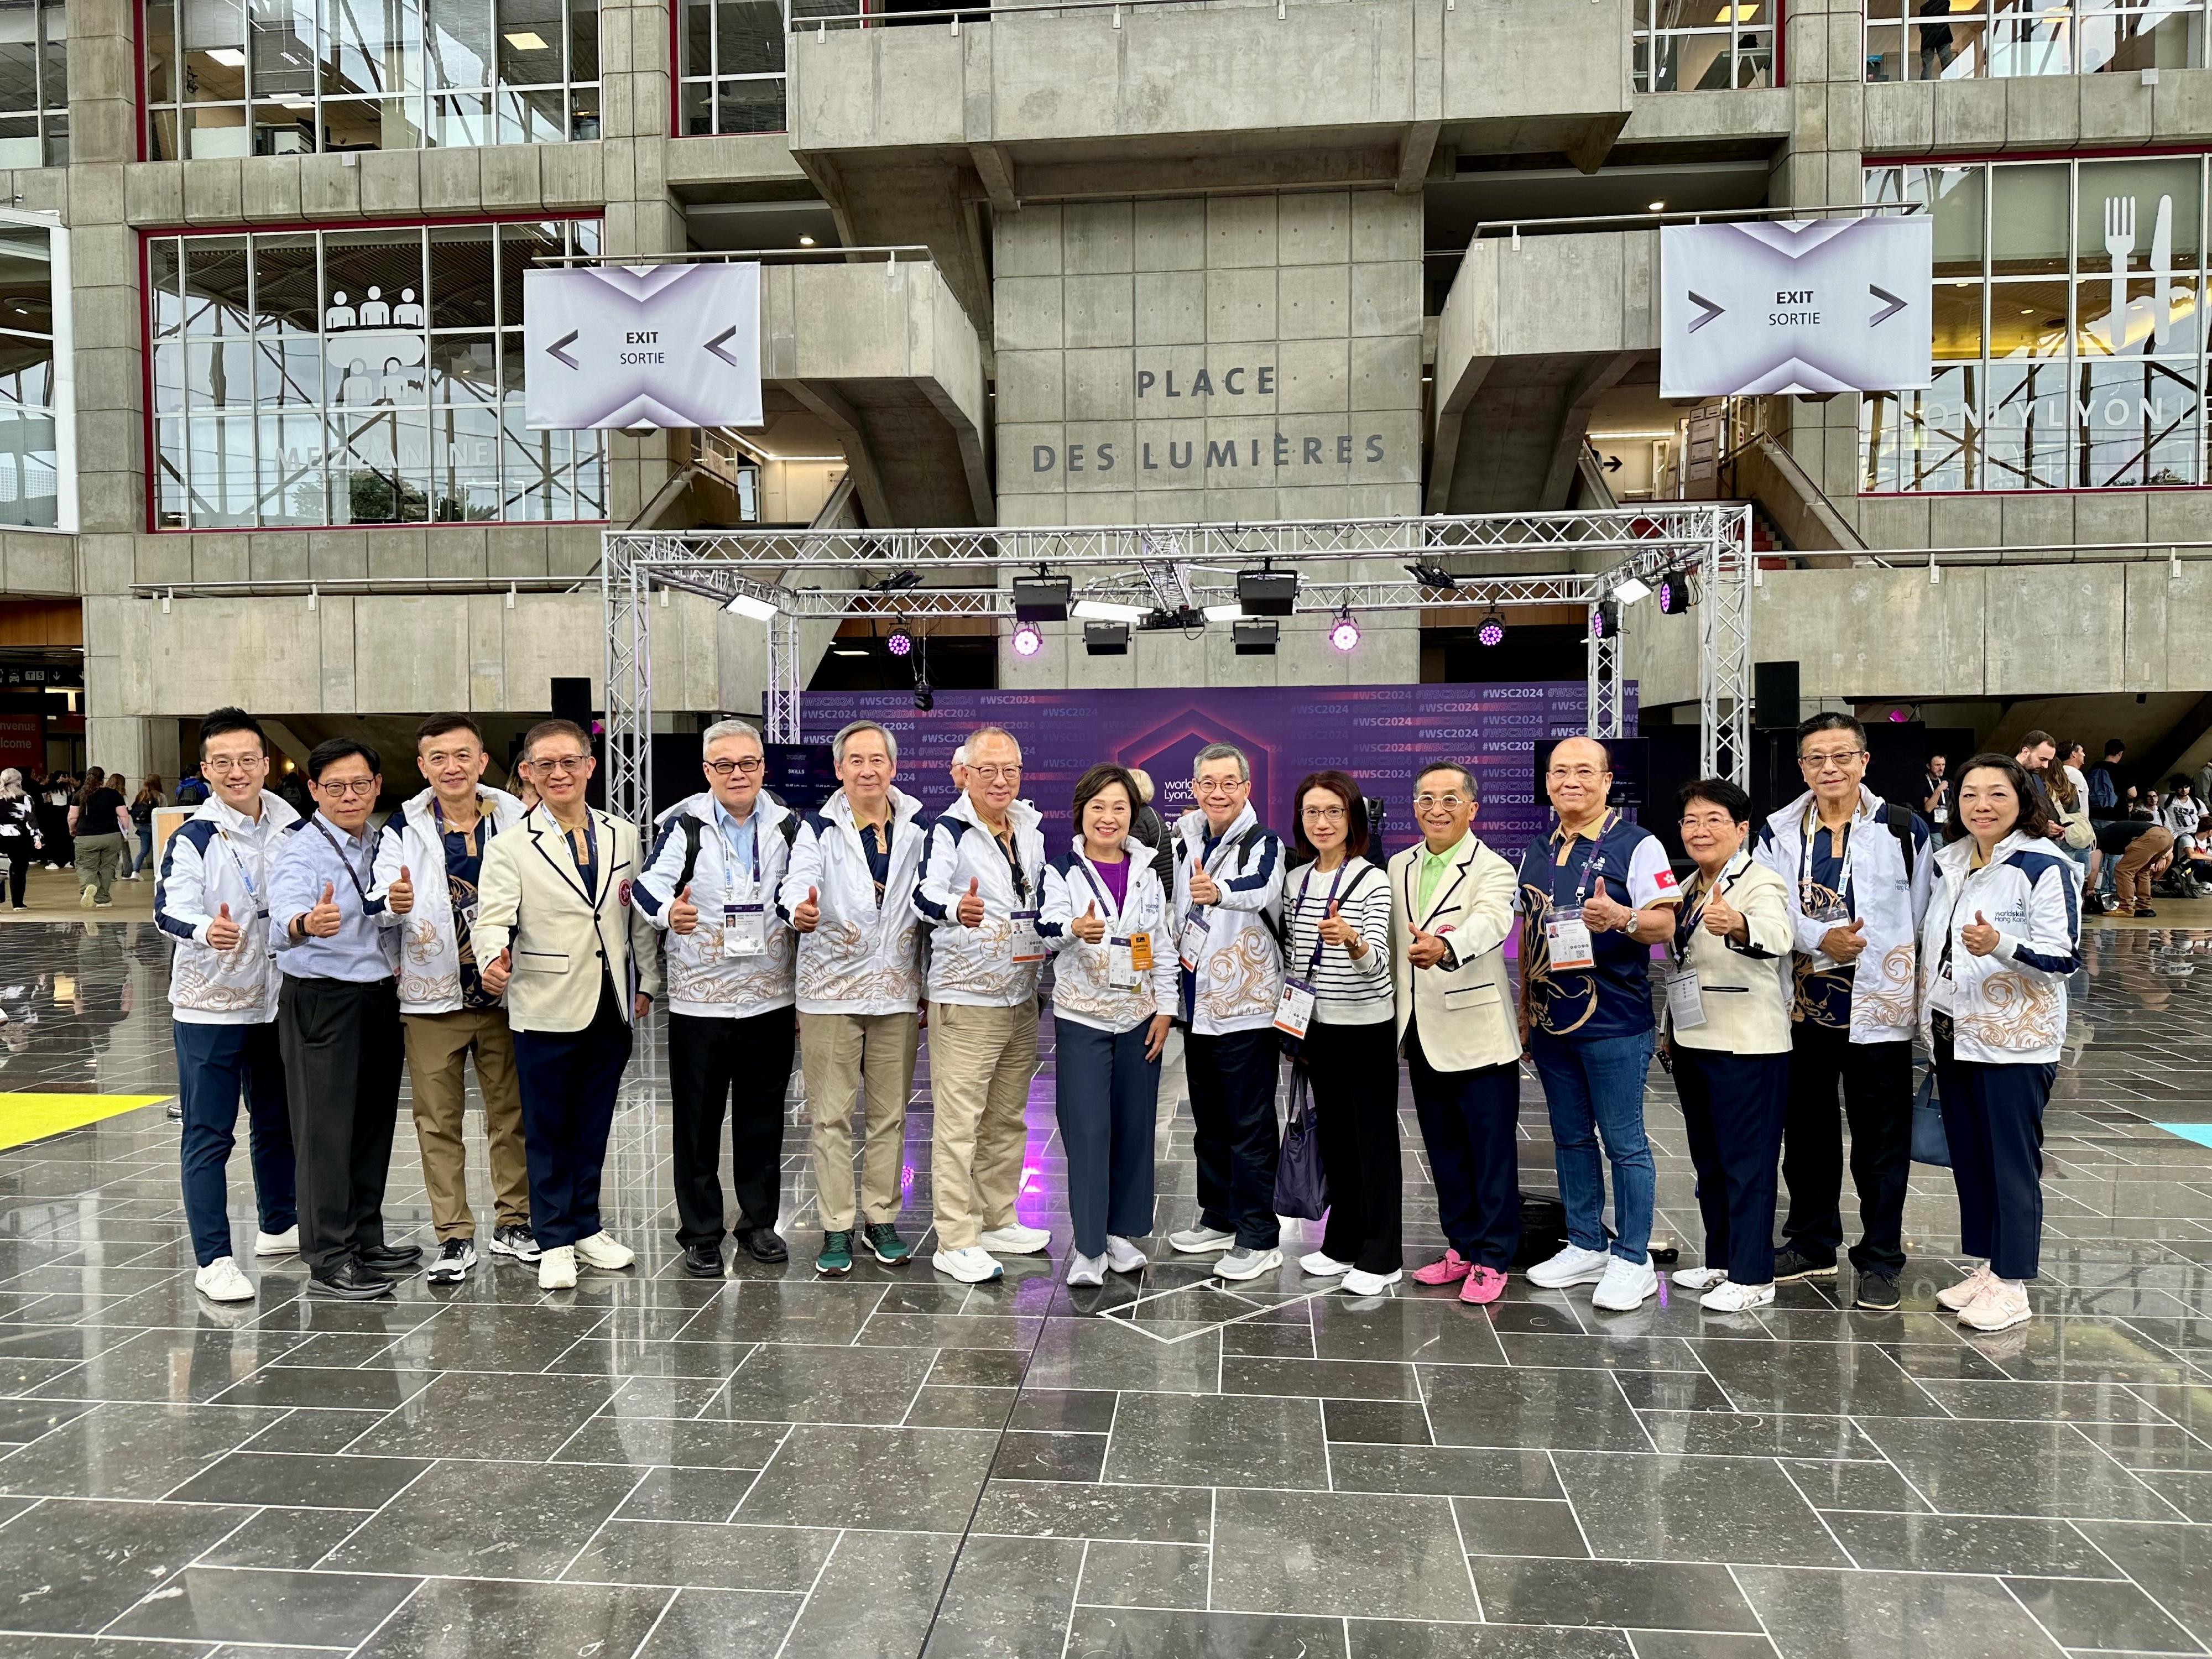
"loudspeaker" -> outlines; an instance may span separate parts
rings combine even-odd
[[[1793,729],[1800,720],[1800,665],[1796,660],[1758,662],[1753,665],[1754,726],[1759,729]]]
[[[550,709],[554,718],[570,720],[588,733],[592,728],[592,712],[591,679],[587,677],[553,677],[550,680]]]

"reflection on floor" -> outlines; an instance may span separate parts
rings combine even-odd
[[[1520,1282],[1487,1314],[1430,1292],[1354,1304],[1286,1272],[1231,1303],[1183,1265],[1075,1297],[1056,1282],[1066,1233],[1048,1065],[1033,1097],[1030,1218],[1055,1228],[1054,1260],[1011,1263],[1006,1282],[966,1290],[915,1266],[813,1283],[803,1129],[786,1142],[793,1267],[704,1285],[677,1275],[658,1039],[644,1046],[608,1173],[614,1227],[642,1251],[639,1268],[547,1297],[513,1263],[378,1305],[307,1304],[296,1261],[260,1271],[260,1301],[226,1312],[195,1297],[179,1215],[173,1130],[156,1106],[0,1155],[0,1653],[205,1655],[218,1643],[396,1655],[946,1656],[1443,1659],[2202,1651],[2212,1632],[2212,1152],[2157,1126],[2211,1124],[2209,936],[2140,925],[2092,928],[2086,1002],[2047,1127],[2050,1239],[2034,1325],[1973,1342],[1932,1309],[1957,1239],[1947,1176],[1916,1171],[1905,1311],[1844,1312],[1850,1284],[1791,1286],[1760,1316],[1715,1320],[1680,1296],[1623,1317]],[[173,1083],[159,941],[147,925],[20,927],[0,935],[0,1089],[160,1093]],[[1691,1180],[1667,1081],[1654,1072],[1650,1114],[1666,1221],[1694,1241]],[[1193,1215],[1188,1110],[1163,1127],[1161,1233]],[[423,1193],[404,1122],[388,1208],[398,1233],[428,1239]],[[927,1215],[927,1074],[908,1120],[912,1231]],[[1407,1110],[1408,1226],[1417,1247],[1434,1244],[1434,1206]],[[1549,1182],[1543,1114],[1523,1085],[1528,1184]],[[233,1165],[235,1213],[250,1225],[243,1155]]]

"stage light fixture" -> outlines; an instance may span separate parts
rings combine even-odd
[[[1340,652],[1349,653],[1357,647],[1360,638],[1360,630],[1347,609],[1340,611],[1330,629],[1328,636],[1330,644]]]
[[[1293,615],[1299,580],[1295,571],[1276,572],[1269,568],[1240,572],[1237,580],[1237,593],[1241,608],[1245,617],[1285,617]]]
[[[1441,566],[1430,562],[1414,562],[1404,566],[1417,583],[1425,587],[1449,590],[1456,587],[1459,579]]]
[[[874,586],[879,592],[896,592],[911,589],[921,582],[921,574],[916,570],[908,569],[892,573],[879,580]]]
[[[1234,623],[1243,618],[1244,613],[1243,606],[1236,602],[1203,606],[1202,615],[1207,623]]]
[[[775,604],[741,591],[732,595],[724,607],[726,611],[756,621],[765,622],[775,620],[778,613]]]
[[[927,679],[921,679],[916,682],[914,693],[914,707],[920,712],[930,712],[933,708],[934,698],[933,689]]]
[[[1632,575],[1621,579],[1614,586],[1613,598],[1620,605],[1632,605],[1649,596],[1652,591],[1649,585],[1637,577]]]
[[[1040,653],[1043,645],[1043,637],[1040,629],[1033,622],[1021,622],[1012,632],[1011,642],[1013,652],[1022,658],[1033,658]]]
[[[1084,626],[1085,647],[1088,654],[1097,656],[1128,655],[1131,629],[1127,623],[1097,621],[1085,623]]]
[[[1096,599],[1084,599],[1072,606],[1072,613],[1077,619],[1135,624],[1143,622],[1151,612],[1146,606]]]
[[[901,623],[894,626],[885,639],[885,647],[893,657],[902,659],[908,657],[915,650],[915,638],[904,623]]]
[[[1610,600],[1600,603],[1593,611],[1590,625],[1590,638],[1594,640],[1619,638],[1620,631],[1620,607]]]
[[[1235,655],[1273,655],[1276,653],[1280,625],[1273,620],[1248,620],[1237,621],[1233,627],[1232,639]]]
[[[1025,623],[1064,622],[1068,617],[1073,589],[1072,579],[1063,576],[1018,576],[1011,582],[1016,620]]]
[[[1476,636],[1479,643],[1486,647],[1494,647],[1503,643],[1506,632],[1506,624],[1502,613],[1494,605],[1479,627]]]
[[[1686,574],[1679,568],[1672,568],[1661,576],[1657,587],[1658,606],[1662,614],[1672,615],[1681,614],[1690,608],[1692,600]]]

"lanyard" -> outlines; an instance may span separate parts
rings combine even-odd
[[[496,830],[495,821],[491,813],[485,810],[482,798],[477,797],[479,816],[475,828],[476,842],[471,850],[472,854],[480,855],[489,840]],[[447,831],[447,823],[441,804],[434,795],[432,802],[434,828],[441,841]],[[471,831],[455,830],[454,833],[468,836]]]
[[[757,810],[755,815],[746,820],[746,824],[751,830],[751,884],[757,892],[762,881],[762,872],[760,846],[761,836]],[[733,861],[736,855],[726,832],[726,823],[717,806],[714,810],[714,822],[725,854]]]
[[[1590,852],[1586,857],[1578,878],[1575,896],[1575,907],[1579,909],[1586,901],[1595,867],[1601,864],[1601,845],[1602,836],[1617,821],[1615,815],[1610,810],[1600,818],[1596,835],[1590,838]],[[1574,843],[1583,838],[1578,834],[1569,837],[1565,851],[1571,857]],[[1623,877],[1624,898],[1626,898],[1627,884]],[[1547,881],[1545,885],[1548,896],[1552,884]],[[1595,872],[1602,880],[1602,870],[1599,869]]]
[[[1346,871],[1350,867],[1351,861],[1348,858],[1335,870],[1328,893],[1322,900],[1323,915],[1327,915],[1328,904],[1334,902]],[[1307,963],[1304,976],[1310,981],[1316,973],[1325,946],[1316,931],[1316,943]],[[1294,916],[1302,917],[1304,907],[1310,892],[1311,877],[1316,866],[1309,866],[1294,908]]]
[[[246,887],[249,902],[258,907],[259,902],[258,889],[255,879],[238,854],[231,833],[226,829],[222,831],[223,842]],[[265,860],[265,849],[257,849],[257,864],[264,864]]]
[[[1014,842],[1014,835],[1010,827],[1009,837],[1004,840],[994,835],[991,836],[991,840],[1006,860],[1018,902],[1025,905],[1030,896],[1030,883],[1020,865]]]
[[[1798,884],[1801,907],[1808,891],[1811,848],[1819,827],[1816,806],[1809,808],[1801,826],[1800,866]],[[1856,809],[1853,819],[1845,824],[1835,892],[1838,900],[1848,904],[1852,863],[1855,855],[1856,837],[1853,831],[1856,823]],[[1834,838],[1832,831],[1832,854],[1834,849]]]
[[[1686,963],[1688,951],[1702,918],[1713,899],[1721,892],[1733,862],[1724,866],[1711,881],[1699,888],[1695,883],[1703,881],[1702,876],[1697,878],[1687,897],[1692,901],[1682,907],[1684,914],[1678,917],[1671,948],[1674,959],[1678,968]]]
[[[368,904],[368,891],[354,866],[348,859],[343,850],[318,815],[310,821],[337,855],[364,907]]]

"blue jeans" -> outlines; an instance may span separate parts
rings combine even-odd
[[[274,1234],[289,1231],[296,1222],[295,1157],[285,1079],[276,1024],[209,1024],[173,1021],[182,1115],[180,1145],[182,1193],[196,1261],[202,1267],[234,1253],[228,1211],[226,1170],[234,1144],[240,1097],[244,1095],[249,1116],[251,1158],[261,1231]]]
[[[1602,1222],[1605,1191],[1599,1136],[1613,1170],[1615,1236],[1611,1253],[1638,1266],[1647,1259],[1655,1198],[1656,1171],[1644,1130],[1644,1080],[1654,1050],[1655,1034],[1649,1030],[1632,1036],[1601,1039],[1561,1038],[1540,1032],[1531,1034],[1530,1053],[1543,1085],[1555,1146],[1555,1164],[1570,1243],[1583,1249],[1607,1249]]]

